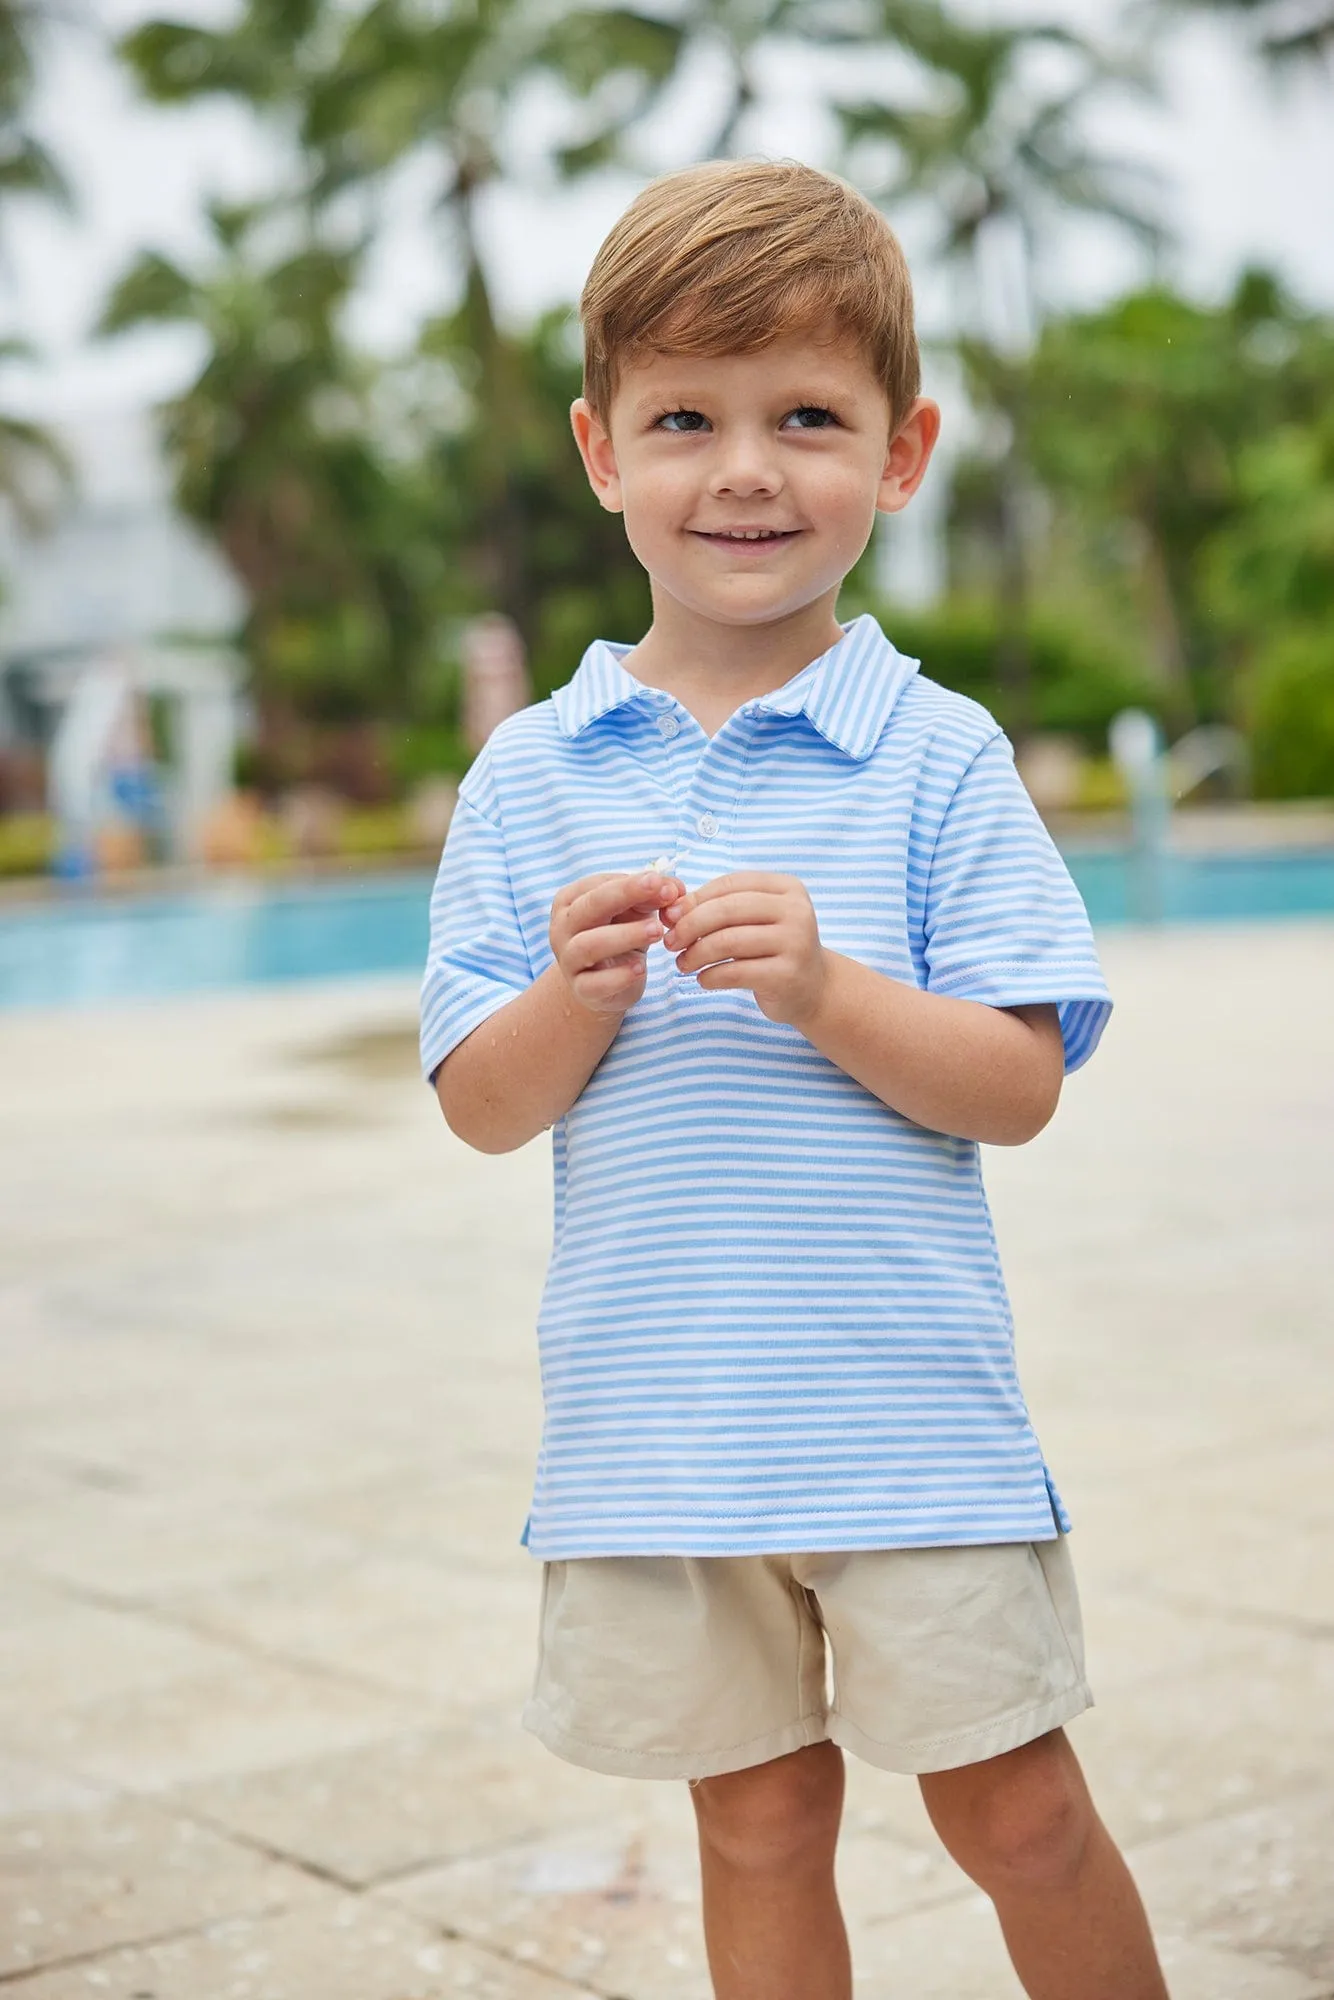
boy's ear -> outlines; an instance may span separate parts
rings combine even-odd
[[[918,397],[890,439],[881,479],[877,511],[895,514],[906,506],[920,486],[939,435],[941,420],[939,406],[929,399]]]
[[[621,488],[609,431],[584,397],[579,397],[570,408],[571,425],[590,485],[603,508],[615,514],[623,511]]]

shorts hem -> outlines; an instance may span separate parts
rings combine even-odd
[[[606,1775],[650,1779],[693,1781],[750,1768],[821,1741],[830,1735],[824,1714],[815,1712],[763,1735],[726,1748],[697,1752],[684,1750],[631,1750],[608,1744],[590,1743],[559,1726],[540,1702],[530,1701],[523,1711],[522,1726],[565,1762]]]
[[[831,1741],[873,1766],[902,1775],[927,1775],[979,1763],[1018,1748],[1067,1723],[1094,1705],[1092,1691],[1083,1679],[1056,1696],[1040,1704],[1007,1714],[994,1722],[939,1737],[898,1744],[877,1741],[835,1709],[828,1717],[827,1733]]]

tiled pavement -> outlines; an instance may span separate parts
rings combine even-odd
[[[515,1717],[530,1671],[537,1573],[516,1543],[538,1419],[531,1323],[549,1228],[545,1147],[479,1160],[452,1140],[413,1074],[409,984],[285,990],[100,1013],[0,1017],[0,1993],[28,2000],[704,2000],[688,1802],[679,1788],[600,1779],[563,1767],[520,1733]],[[1334,929],[1295,927],[1107,940],[1121,1010],[1103,1050],[1040,1142],[988,1162],[1034,1414],[1073,1509],[1098,1708],[1073,1730],[1107,1817],[1128,1847],[1164,1942],[1175,2000],[1327,2000],[1334,1995],[1334,1500],[1331,1218],[1334,1213]],[[991,1915],[935,1845],[911,1784],[853,1765],[842,1864],[863,2000],[1014,2000]]]

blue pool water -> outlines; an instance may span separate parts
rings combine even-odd
[[[58,901],[0,911],[0,1006],[84,1003],[336,976],[420,970],[426,949],[429,873],[414,872],[283,887],[226,884],[185,895],[113,900],[74,890]],[[1172,922],[1334,914],[1334,851],[1172,857],[1153,892],[1165,920]],[[1071,851],[1066,856],[1096,925],[1129,922],[1143,893],[1123,852]]]
[[[0,1006],[87,1002],[370,973],[419,970],[425,958],[430,874],[417,872],[342,882],[275,886],[239,882],[177,896],[107,899],[74,889],[59,901],[0,913]]]

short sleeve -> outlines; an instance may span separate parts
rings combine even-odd
[[[1001,1007],[1053,1002],[1058,1007],[1068,1074],[1093,1054],[1112,1009],[1082,898],[1018,776],[1009,742],[999,733],[983,746],[960,779],[942,818],[931,858],[924,913],[924,954],[928,990]]]
[[[423,1071],[429,1080],[448,1054],[492,1014],[528,988],[533,976],[515,907],[501,827],[465,795],[461,795],[451,821],[431,901],[429,951],[422,992],[420,1041]]]

